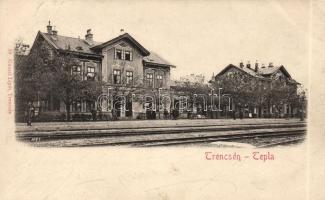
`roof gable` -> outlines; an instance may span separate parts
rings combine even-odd
[[[258,73],[255,72],[254,69],[249,68],[245,67],[241,68],[232,64],[229,64],[229,65],[216,75],[217,76],[219,76],[223,74],[232,68],[236,68],[235,69],[240,71],[253,77],[254,77],[263,78],[259,76]]]
[[[291,76],[285,68],[284,66],[280,66],[279,70],[281,70],[287,77],[291,79]]]
[[[45,38],[44,34],[39,31],[38,32],[33,43],[31,47],[30,52],[32,52],[35,47],[36,44],[39,39],[42,38],[52,47],[52,48],[57,49],[59,48],[50,40],[46,37]]]
[[[291,76],[282,64],[281,66],[275,67],[270,67],[260,68],[259,71],[261,75],[266,76],[270,76],[276,73],[280,70],[283,74],[289,78],[291,78]]]
[[[225,73],[232,68],[235,68],[253,77],[260,78],[268,78],[272,75],[278,72],[279,70],[286,76],[290,79],[291,79],[291,77],[290,75],[283,65],[276,67],[266,67],[258,68],[258,69],[256,72],[254,69],[245,67],[242,68],[234,65],[233,64],[229,64],[229,65],[216,75],[216,77],[221,75]]]
[[[101,49],[107,46],[112,45],[119,41],[124,39],[128,41],[132,44],[140,51],[143,56],[147,56],[151,53],[146,49],[139,43],[130,35],[127,33],[124,34],[119,36],[101,44],[91,47],[92,50],[99,49]]]

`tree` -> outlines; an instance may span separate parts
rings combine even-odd
[[[261,115],[261,111],[264,106],[269,108],[274,106],[278,113],[284,104],[296,105],[299,98],[297,95],[297,85],[298,83],[293,80],[289,79],[279,79],[275,77],[268,78],[262,77],[253,77],[243,73],[239,72],[234,72],[229,74],[224,74],[217,77],[217,81],[212,82],[212,86],[217,90],[219,88],[223,88],[223,93],[227,93],[233,98],[235,105],[243,106],[252,108],[257,107],[259,112],[259,116]]]
[[[47,99],[49,94],[56,97],[60,100],[64,102],[66,109],[67,120],[70,121],[70,107],[75,100],[96,100],[97,96],[101,93],[102,83],[98,81],[83,80],[82,74],[76,70],[80,65],[78,58],[73,53],[67,52],[62,52],[60,53],[50,49],[43,45],[41,45],[38,50],[30,53],[30,54],[23,63],[16,67],[18,69],[16,73],[17,77],[18,92],[20,93],[20,99],[27,101],[34,101],[37,99]]]
[[[223,94],[227,94],[232,98],[233,102],[236,105],[245,106],[256,106],[262,103],[264,99],[262,94],[261,96],[261,94],[263,90],[262,86],[258,84],[258,80],[255,78],[245,74],[238,72],[234,72],[233,74],[229,75],[224,75],[217,77],[217,81],[212,82],[211,86],[212,86],[216,92],[217,90],[218,92],[219,88],[222,88],[222,92]],[[259,95],[256,94],[258,93]]]
[[[199,106],[200,107],[204,110],[208,107],[205,104],[209,101],[208,97],[211,90],[211,88],[209,88],[207,84],[204,84],[197,82],[183,81],[185,82],[177,82],[175,86],[172,87],[174,92],[179,96],[184,96],[186,97],[187,109],[192,109]]]

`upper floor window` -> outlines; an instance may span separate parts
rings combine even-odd
[[[126,84],[131,85],[133,84],[133,72],[131,71],[126,71]]]
[[[153,87],[153,74],[152,73],[148,73],[146,74],[147,84],[149,87]]]
[[[158,88],[163,87],[163,76],[161,75],[157,75],[157,87],[160,87]]]
[[[130,61],[132,60],[132,53],[129,51],[125,51],[125,60]]]
[[[130,51],[118,49],[115,49],[115,56],[114,54],[115,59],[125,60],[130,61],[132,61],[132,52]]]
[[[73,66],[72,69],[73,74],[81,74],[81,66]]]
[[[234,76],[234,72],[228,72],[227,75],[227,77],[233,78]]]
[[[122,50],[120,50],[116,49],[115,52],[115,58],[118,59],[122,59]]]
[[[116,84],[120,84],[121,82],[121,71],[119,70],[113,70],[113,83]]]
[[[49,60],[53,60],[54,58],[54,51],[51,49],[49,49]]]
[[[87,80],[94,80],[95,78],[95,67],[92,67],[88,66],[87,69]]]

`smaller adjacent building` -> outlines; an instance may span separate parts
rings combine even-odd
[[[299,83],[294,80],[283,65],[275,66],[271,63],[266,67],[263,63],[261,67],[257,61],[253,67],[249,62],[245,66],[242,61],[238,66],[230,64],[222,70],[211,80],[211,84],[214,85],[217,90],[220,88],[222,94],[226,95],[228,99],[231,98],[231,104],[223,106],[223,113],[226,109],[241,112],[244,116],[259,117],[276,117],[293,116],[297,114],[299,109],[299,98],[297,94],[297,88]]]

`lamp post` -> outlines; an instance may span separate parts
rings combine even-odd
[[[229,94],[223,94],[222,96],[229,98],[228,99],[228,111],[226,108],[226,117],[227,119],[227,114],[229,110],[230,112],[230,102],[231,96],[230,98]]]
[[[219,97],[219,101],[218,110],[221,111],[221,106],[220,108],[221,104],[220,105],[221,97],[221,92],[220,91],[224,88],[220,88],[218,89],[219,93],[218,95]]]
[[[212,109],[214,105],[214,101],[213,97],[214,93],[214,89],[211,89],[211,93],[208,95],[211,97],[210,101],[210,105],[211,109]]]
[[[162,88],[158,88],[158,117],[160,120],[160,102],[161,104],[160,100],[160,96]]]
[[[229,94],[225,94],[221,95],[228,98],[228,102],[229,110],[230,112],[230,102],[231,96],[230,98]]]
[[[194,94],[193,97],[193,114],[196,114],[196,100],[197,94]]]

